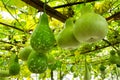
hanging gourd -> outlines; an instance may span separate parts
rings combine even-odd
[[[29,56],[27,62],[28,69],[33,73],[43,73],[47,68],[48,63],[47,60],[47,56],[44,54],[39,54],[35,51],[32,51]]]
[[[31,46],[36,52],[41,53],[46,53],[48,51],[54,46],[55,42],[54,34],[53,33],[49,26],[48,17],[46,13],[44,11],[43,13],[40,17],[39,22],[33,32],[31,36],[30,42]]]
[[[64,29],[58,34],[57,41],[58,46],[59,46],[64,49],[73,49],[77,48],[80,44],[76,39],[73,34],[73,28],[74,24],[72,18],[70,18],[66,20],[64,27]]]
[[[11,75],[15,75],[19,74],[20,70],[20,65],[18,61],[18,56],[16,54],[12,54],[10,58],[9,67],[9,74]]]
[[[25,61],[29,58],[28,57],[32,50],[31,46],[26,46],[28,47],[24,47],[24,48],[20,50],[19,54],[19,58],[24,61]]]
[[[84,5],[82,10],[80,18],[77,20],[76,19],[75,25],[73,29],[73,33],[75,37],[79,42],[83,42],[90,43],[98,41],[102,39],[107,35],[108,29],[108,24],[106,20],[103,16],[100,15],[95,13],[91,8],[91,7],[86,4],[87,5]]]

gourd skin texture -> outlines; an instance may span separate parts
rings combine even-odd
[[[80,44],[75,38],[73,34],[73,28],[74,24],[71,18],[70,18],[68,19],[67,19],[65,23],[64,28],[58,35],[57,40],[58,45],[62,48],[65,49],[73,49],[77,48]]]
[[[39,54],[34,51],[32,51],[29,56],[27,62],[28,68],[31,72],[36,73],[43,73],[47,68],[47,59],[46,55],[42,54],[42,55]]]
[[[24,61],[25,61],[29,58],[28,57],[32,50],[31,46],[27,46],[29,47],[24,47],[24,48],[20,50],[19,55],[20,59]]]
[[[11,75],[15,75],[19,74],[20,70],[20,65],[16,62],[12,63],[9,67],[9,74]]]
[[[49,27],[47,14],[45,13],[43,13],[40,18],[40,21],[33,32],[31,36],[30,42],[31,46],[36,52],[41,53],[45,53],[51,49],[54,45],[55,41],[54,35],[50,28]]]
[[[78,19],[75,23],[75,27],[73,29],[73,33],[76,39],[80,42],[88,42],[89,43],[97,41],[103,39],[106,35],[108,31],[108,27],[107,29],[108,24],[104,17],[100,16],[99,14],[93,13],[87,13],[83,15],[79,18],[81,19]]]

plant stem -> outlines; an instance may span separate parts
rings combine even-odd
[[[51,80],[54,80],[53,75],[53,70],[51,70]]]

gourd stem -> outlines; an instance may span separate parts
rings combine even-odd
[[[45,6],[46,8],[47,1],[45,0],[44,7],[44,13],[46,13]]]
[[[87,0],[84,0],[84,7],[86,4]]]

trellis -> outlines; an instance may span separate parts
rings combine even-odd
[[[68,17],[66,15],[62,14],[55,9],[59,8],[63,8],[69,6],[80,4],[84,3],[84,1],[81,2],[71,3],[66,4],[53,7],[51,7],[48,5],[47,4],[45,10],[46,8],[46,13],[50,16],[56,18],[56,19],[62,21],[60,22],[65,22],[65,21]],[[37,11],[44,11],[44,6],[43,6],[45,3],[39,0],[21,0],[28,4],[37,9],[39,10]],[[111,16],[105,19],[107,20],[111,20],[112,19],[116,20],[120,19],[120,12],[118,12],[116,13]],[[97,0],[88,0],[85,2],[92,2]]]

